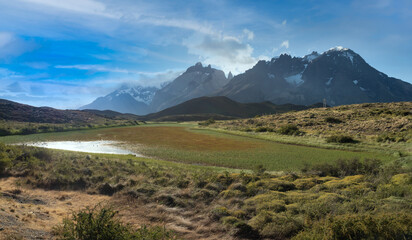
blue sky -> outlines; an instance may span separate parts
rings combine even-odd
[[[348,1],[316,0],[228,1],[220,0],[198,1],[185,1],[91,0],[0,0],[0,97],[37,106],[50,106],[63,109],[80,107],[124,84],[157,85],[176,77],[188,67],[199,61],[217,68],[239,74],[253,66],[260,59],[269,59],[282,53],[288,53],[294,56],[303,56],[313,51],[322,52],[336,46],[345,46],[360,54],[369,64],[388,75],[412,83],[412,0],[360,0]]]

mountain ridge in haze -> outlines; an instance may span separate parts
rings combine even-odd
[[[118,89],[103,97],[99,97],[91,103],[78,108],[82,110],[87,109],[92,109],[104,111],[105,110],[110,110],[122,113],[129,113],[139,115],[144,115],[150,112],[149,105],[151,102],[155,93],[159,88],[155,87],[129,86],[125,85]]]

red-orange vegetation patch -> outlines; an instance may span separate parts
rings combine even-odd
[[[241,150],[260,147],[265,144],[262,142],[243,140],[238,140],[230,137],[216,136],[188,131],[188,130],[183,127],[125,127],[121,128],[117,128],[105,129],[94,133],[96,136],[83,136],[88,138],[97,139],[123,141],[151,146],[161,146],[187,150],[205,151],[209,150],[214,151]]]

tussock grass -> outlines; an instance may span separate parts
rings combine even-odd
[[[6,175],[21,176],[22,184],[49,189],[73,189],[96,194],[103,185],[113,190],[113,197],[124,198],[127,204],[133,207],[150,207],[152,221],[168,221],[173,224],[178,220],[190,229],[203,229],[196,236],[201,239],[204,233],[218,234],[223,239],[228,239],[227,234],[234,238],[305,239],[317,239],[321,236],[327,239],[375,238],[377,230],[380,236],[392,236],[396,230],[395,238],[408,238],[412,233],[410,226],[412,211],[411,170],[398,162],[379,164],[375,161],[361,161],[333,162],[321,172],[317,171],[317,166],[308,167],[306,173],[273,174],[261,168],[251,172],[227,171],[208,167],[122,156],[95,154],[92,155],[14,146],[3,146],[3,150],[12,164],[4,170]],[[181,218],[189,215],[194,217],[191,221]],[[329,171],[337,176],[323,176]],[[177,225],[175,229],[182,229],[182,225]],[[353,168],[351,163],[358,163]],[[373,167],[373,171],[365,170]],[[342,172],[337,170],[343,167]]]

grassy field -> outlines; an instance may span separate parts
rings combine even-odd
[[[315,164],[329,162],[339,159],[348,159],[357,158],[362,159],[369,158],[380,159],[385,162],[396,158],[394,156],[375,151],[357,151],[342,149],[331,149],[280,143],[273,141],[236,135],[205,129],[194,128],[194,125],[186,124],[149,124],[144,126],[112,128],[54,133],[37,134],[21,136],[9,136],[0,138],[3,143],[13,143],[39,141],[88,140],[114,140],[124,142],[124,147],[141,152],[147,156],[166,160],[196,164],[245,169],[253,169],[260,165],[271,171],[293,171],[301,169],[307,163]]]

